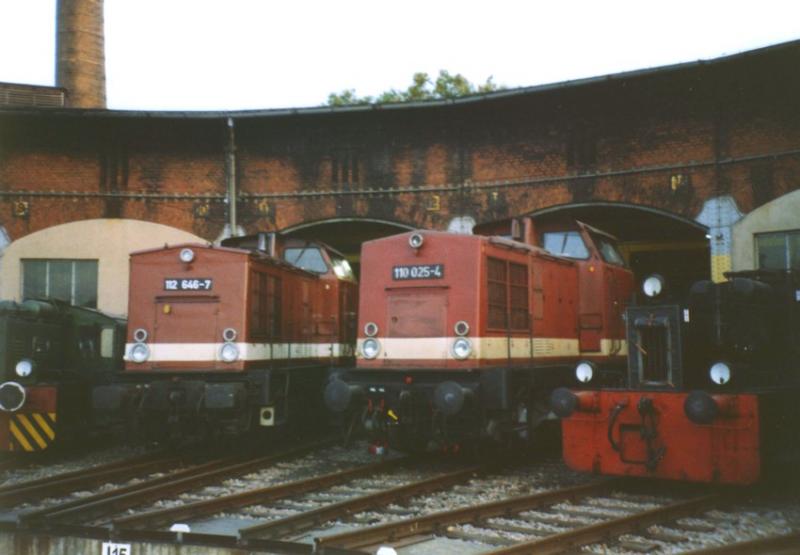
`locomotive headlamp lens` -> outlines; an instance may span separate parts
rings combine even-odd
[[[642,284],[642,292],[648,297],[653,298],[661,294],[664,289],[665,281],[663,277],[657,274],[653,274],[645,279]]]
[[[18,383],[9,381],[0,384],[0,411],[9,412],[14,412],[20,409],[25,404],[26,398],[26,391],[24,387]]]
[[[419,233],[415,233],[410,236],[408,241],[410,246],[415,249],[419,249],[423,245],[424,241],[423,235]]]
[[[130,353],[130,357],[133,362],[139,363],[143,363],[148,359],[150,354],[149,349],[146,344],[140,343],[136,343],[131,349]]]
[[[375,339],[372,338],[365,340],[362,346],[362,352],[365,358],[370,359],[376,358],[380,350],[380,343]]]
[[[376,323],[372,322],[369,322],[365,324],[364,328],[364,332],[366,336],[372,337],[376,335],[378,333],[379,329]]]
[[[464,337],[460,337],[453,342],[452,352],[455,358],[462,360],[468,358],[472,351],[472,347],[470,341]]]
[[[232,362],[236,361],[239,357],[239,349],[235,344],[231,343],[225,343],[220,350],[220,358],[225,362]]]
[[[463,336],[467,335],[470,329],[468,323],[464,321],[458,321],[454,326],[454,331],[456,335]]]
[[[134,336],[135,341],[140,343],[145,342],[148,336],[148,334],[146,330],[142,328],[139,328],[134,331],[133,338]]]
[[[576,366],[575,371],[575,375],[578,381],[582,383],[587,383],[591,381],[593,377],[594,372],[594,368],[592,364],[586,361],[582,361]]]
[[[223,332],[223,339],[227,342],[231,342],[235,340],[237,336],[237,332],[235,329],[231,328],[226,328]]]
[[[33,362],[28,359],[22,359],[16,364],[15,369],[16,374],[20,377],[23,378],[27,377],[31,375],[33,371]]]
[[[180,251],[179,257],[181,261],[185,263],[189,263],[193,261],[195,257],[195,254],[193,250],[189,248],[185,248]]]
[[[716,385],[723,385],[729,382],[731,378],[731,369],[726,363],[718,362],[712,365],[709,371],[710,378]]]

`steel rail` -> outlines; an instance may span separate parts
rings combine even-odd
[[[238,534],[243,538],[270,538],[274,539],[304,531],[331,520],[384,504],[440,490],[464,481],[487,470],[488,466],[474,466],[472,467],[438,475],[427,479],[382,491],[331,504],[295,515],[270,521],[240,529]]]
[[[44,477],[11,484],[0,485],[0,493],[5,493],[14,490],[57,481],[63,479],[84,475],[91,472],[104,472],[104,471],[145,462],[160,458],[162,459],[167,458],[164,452],[156,452],[145,454],[98,465],[88,468],[65,472]],[[4,470],[9,466],[14,467],[8,463],[13,463],[22,462],[18,459],[10,459],[6,461],[0,461],[0,470]]]
[[[128,465],[97,470],[93,469],[86,469],[69,476],[57,476],[34,483],[24,483],[0,492],[0,507],[12,507],[21,503],[58,495],[114,481],[122,481],[141,475],[164,470],[164,467],[176,467],[186,463],[182,457],[170,457],[149,461],[140,462]]]
[[[189,469],[179,474],[163,477],[86,498],[19,517],[21,521],[48,521],[85,522],[150,502],[178,494],[213,483],[225,477],[237,476],[287,458],[295,457],[335,443],[335,438],[308,443],[276,453],[237,463],[222,464],[218,461],[210,463],[212,467],[203,466]]]
[[[79,507],[93,502],[111,498],[122,494],[139,490],[143,488],[168,483],[174,480],[230,465],[241,459],[235,457],[230,458],[213,460],[205,463],[187,468],[161,477],[149,479],[138,483],[120,487],[88,496],[43,508],[21,513],[18,517],[19,522],[30,522],[47,517],[56,512]]]
[[[399,458],[370,464],[287,483],[233,494],[211,499],[114,519],[111,521],[113,529],[130,529],[146,527],[156,527],[160,525],[186,519],[195,519],[224,511],[273,501],[332,486],[348,480],[385,471],[410,462],[409,458]]]
[[[745,541],[716,547],[699,549],[688,552],[684,555],[792,555],[800,552],[800,532],[795,532],[777,536],[772,536]]]
[[[620,482],[617,478],[592,482],[587,484],[491,502],[427,515],[329,536],[314,538],[315,543],[318,547],[333,546],[351,549],[358,549],[419,534],[433,533],[448,525],[473,522],[488,518],[513,514],[543,506],[600,493],[612,488],[616,484]]]
[[[594,543],[611,538],[661,522],[672,520],[706,510],[718,504],[724,497],[720,494],[716,493],[678,502],[642,512],[571,530],[542,538],[538,538],[488,552],[492,555],[506,555],[535,553],[537,555],[545,555],[561,553],[573,548]]]

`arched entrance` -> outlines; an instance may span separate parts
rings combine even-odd
[[[332,219],[305,223],[285,229],[281,233],[293,237],[324,242],[340,252],[347,258],[357,275],[359,275],[361,244],[367,241],[404,232],[415,227],[403,223],[374,219]]]
[[[617,237],[624,255],[638,279],[653,272],[661,273],[676,291],[685,291],[692,282],[701,279],[709,279],[711,273],[708,228],[696,222],[671,213],[645,206],[617,203],[595,203],[565,205],[550,207],[531,213],[535,221],[544,223],[566,217],[576,219],[603,230]]]

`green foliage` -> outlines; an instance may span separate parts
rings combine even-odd
[[[368,96],[358,97],[354,89],[347,89],[337,93],[331,93],[328,97],[327,105],[336,106],[394,103],[430,100],[452,99],[465,96],[501,90],[505,88],[494,83],[491,76],[483,83],[476,86],[460,74],[451,75],[447,70],[440,70],[438,76],[434,82],[427,73],[421,72],[415,73],[412,78],[412,84],[405,90],[399,91],[395,89],[388,90],[375,97]]]

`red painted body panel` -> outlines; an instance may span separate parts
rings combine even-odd
[[[604,391],[600,392],[578,392],[581,408],[569,417],[562,419],[564,460],[574,470],[599,474],[659,478],[689,481],[734,484],[750,484],[758,481],[761,471],[758,397],[752,394],[729,396],[726,405],[731,409],[708,425],[699,425],[690,421],[684,413],[684,403],[688,393],[622,391]],[[638,463],[648,458],[647,444],[641,437],[642,419],[636,407],[642,397],[652,400],[656,413],[655,429],[657,434],[651,445],[652,453],[663,449],[663,453],[653,469]],[[612,411],[620,403],[627,404],[615,420],[611,433],[620,450],[615,450],[608,437]]]
[[[178,245],[131,254],[128,344],[135,343],[134,332],[143,328],[148,334],[146,343],[156,345],[171,358],[140,363],[126,361],[125,370],[129,372],[165,372],[218,371],[236,373],[252,368],[318,361],[324,357],[308,354],[310,344],[345,344],[352,333],[344,320],[354,313],[356,284],[340,280],[331,272],[320,275],[301,270],[260,253],[248,250],[200,245]],[[244,343],[253,347],[255,353],[267,353],[261,361],[260,354],[228,363],[213,359],[218,346],[224,342],[223,331],[229,328],[236,331],[235,343]],[[165,291],[165,279],[211,279],[211,290]],[[195,251],[195,259],[189,263],[180,262],[179,253],[184,247]],[[304,354],[295,357],[276,354],[298,347]],[[338,362],[343,356],[328,357],[325,362]],[[265,314],[258,325],[258,309]]]
[[[589,260],[576,260],[554,256],[539,248],[503,238],[424,231],[422,248],[415,249],[408,245],[412,232],[368,242],[363,245],[359,319],[359,340],[366,340],[364,326],[368,323],[378,324],[376,338],[384,348],[373,361],[359,356],[357,366],[364,369],[422,368],[459,369],[529,365],[535,352],[537,362],[560,362],[586,358],[602,362],[612,359],[621,363],[624,359],[623,342],[625,333],[621,315],[633,286],[633,278],[629,269],[604,263],[593,249]],[[531,325],[508,330],[492,321],[489,305],[493,302],[489,281],[490,266],[505,265],[508,277],[513,266],[526,272],[527,304],[522,309]],[[465,360],[457,360],[447,352],[456,335],[454,327],[458,321],[467,322],[470,330],[466,337],[475,343],[475,355]],[[442,278],[398,280],[393,273],[394,267],[442,265],[444,270]],[[601,351],[601,340],[610,340],[616,345]],[[510,306],[513,293],[509,293],[505,306]],[[440,338],[440,342],[424,341]]]

